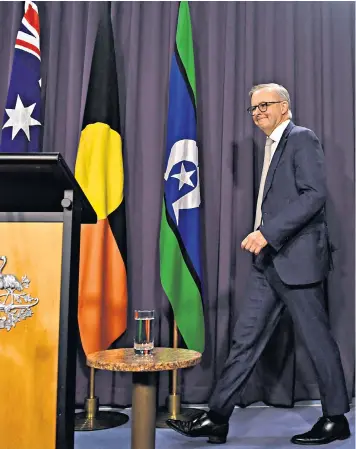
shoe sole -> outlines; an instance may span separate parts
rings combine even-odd
[[[321,445],[328,444],[335,441],[340,440],[345,440],[351,437],[351,432],[349,435],[345,436],[335,437],[327,441],[323,442],[315,443],[317,442],[297,442],[291,441],[291,443],[298,445]]]
[[[226,437],[211,436],[205,435],[198,435],[200,436],[190,435],[173,426],[169,423],[167,423],[168,427],[182,435],[183,435],[190,438],[204,438],[208,437],[208,443],[215,444],[222,444],[226,443]]]

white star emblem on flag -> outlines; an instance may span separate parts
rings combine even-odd
[[[191,179],[192,174],[194,174],[195,170],[189,171],[188,172],[186,171],[183,162],[181,165],[181,169],[180,173],[172,175],[170,176],[176,178],[179,180],[179,190],[186,184],[194,187],[194,185]]]
[[[12,127],[12,141],[21,129],[23,130],[26,135],[28,140],[30,141],[30,126],[41,125],[41,123],[31,117],[31,115],[37,103],[35,103],[25,108],[21,99],[19,95],[17,97],[15,109],[4,109],[9,117],[8,121],[4,124],[3,129],[7,127]]]

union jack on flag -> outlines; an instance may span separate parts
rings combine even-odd
[[[41,60],[40,45],[40,26],[38,8],[35,2],[31,1],[26,1],[24,15],[17,35],[11,76],[4,116],[2,128],[0,147],[0,152],[33,152],[40,151],[40,143],[41,125],[40,121],[41,103],[41,87],[40,64]]]

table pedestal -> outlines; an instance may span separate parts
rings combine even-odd
[[[157,384],[156,372],[133,372],[132,410],[131,449],[155,449],[156,407],[156,382]]]

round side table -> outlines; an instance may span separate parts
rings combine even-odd
[[[201,359],[201,354],[195,351],[185,349],[163,348],[154,348],[152,356],[143,356],[135,355],[133,348],[124,348],[120,349],[108,350],[89,354],[87,358],[87,366],[103,370],[132,372],[133,387],[132,396],[132,416],[131,439],[131,449],[155,449],[156,412],[156,377],[158,371],[172,370],[191,367],[199,363]]]

